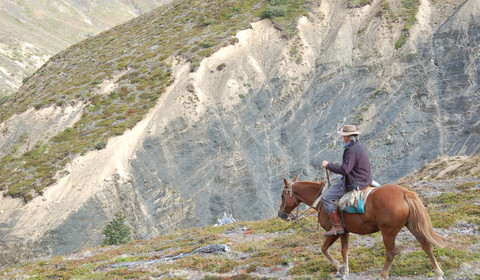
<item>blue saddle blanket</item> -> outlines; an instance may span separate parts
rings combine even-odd
[[[357,205],[348,205],[344,208],[344,212],[345,211],[349,213],[365,213],[364,208],[364,202],[362,198],[362,196],[361,196],[358,198]]]
[[[364,208],[367,198],[370,193],[375,187],[368,187],[362,190],[355,190],[348,192],[337,201],[340,210],[345,211],[349,213],[358,213],[362,214],[366,212]]]

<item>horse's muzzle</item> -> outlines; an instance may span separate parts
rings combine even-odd
[[[289,216],[287,213],[279,211],[278,213],[278,217],[284,220],[288,220]]]

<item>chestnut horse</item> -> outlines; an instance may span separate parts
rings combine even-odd
[[[346,277],[349,271],[348,266],[349,233],[368,234],[381,231],[386,252],[386,261],[380,275],[382,279],[388,279],[389,272],[394,258],[397,252],[395,248],[395,239],[400,230],[405,226],[416,238],[430,259],[437,279],[442,279],[443,272],[439,266],[432,251],[430,243],[443,248],[447,244],[442,237],[433,230],[429,214],[421,201],[415,193],[397,185],[388,184],[376,188],[371,192],[366,201],[364,214],[353,214],[346,212],[342,212],[346,233],[341,235],[326,236],[321,249],[323,253],[331,264],[336,267],[338,275]],[[279,217],[286,220],[291,212],[301,203],[312,206],[321,193],[325,184],[322,182],[298,181],[294,178],[291,184],[284,178],[285,186],[281,195],[282,202],[278,213]],[[325,230],[329,230],[332,226],[328,216],[320,202],[315,208],[318,213],[318,221]],[[341,241],[342,265],[330,255],[328,249],[339,237]]]

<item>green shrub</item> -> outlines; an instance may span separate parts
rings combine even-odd
[[[288,0],[271,0],[269,1],[270,5],[275,6],[288,4]]]
[[[214,43],[213,43],[209,41],[204,41],[206,42],[203,42],[199,45],[203,48],[208,48],[214,46]]]
[[[210,18],[206,18],[203,20],[203,24],[206,26],[210,25],[214,23],[214,20]]]
[[[406,42],[406,37],[405,35],[401,35],[399,39],[396,41],[395,45],[395,49],[397,50],[403,46]]]
[[[27,203],[31,201],[32,199],[33,201],[33,195],[29,193],[25,195],[24,198],[24,202]]]
[[[271,6],[267,6],[262,14],[262,18],[268,18],[270,19],[278,17],[282,17],[286,16],[286,9],[285,7]]]
[[[106,147],[107,143],[105,141],[101,141],[99,142],[95,145],[95,149],[100,150],[104,149]]]
[[[354,7],[361,7],[371,3],[371,0],[352,0],[351,2],[351,6]]]
[[[456,189],[461,190],[466,190],[474,188],[477,184],[476,182],[468,182],[455,186]]]
[[[105,236],[102,242],[102,246],[112,245],[128,244],[131,240],[131,230],[129,226],[125,224],[126,216],[121,212],[117,212],[114,219],[107,225],[103,232]]]

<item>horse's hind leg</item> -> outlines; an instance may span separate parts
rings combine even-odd
[[[395,240],[397,235],[401,228],[396,227],[394,228],[384,228],[380,227],[386,252],[386,261],[380,275],[382,279],[388,279],[389,275],[389,272],[391,268],[392,264],[394,258],[397,253],[397,251],[395,247]]]
[[[340,269],[340,263],[332,257],[332,256],[328,250],[333,243],[341,236],[337,235],[334,235],[332,236],[326,236],[323,243],[321,247],[321,250],[331,264],[338,270]]]
[[[427,240],[423,233],[422,233],[411,228],[407,226],[409,230],[415,237],[421,245],[422,249],[426,252],[430,260],[438,280],[443,279],[444,274],[442,270],[438,264],[434,255],[430,244]]]

